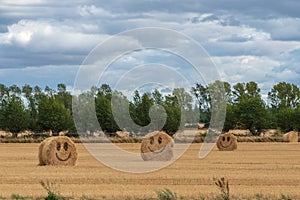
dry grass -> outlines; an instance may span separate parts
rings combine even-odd
[[[109,199],[113,198],[118,199],[126,199],[123,197],[157,197],[155,191],[165,188],[168,188],[179,196],[184,196],[188,199],[199,196],[215,196],[219,194],[218,188],[214,185],[213,177],[219,177],[226,176],[230,181],[230,195],[237,196],[254,196],[261,193],[265,196],[280,197],[282,193],[288,195],[296,199],[300,199],[300,161],[300,143],[241,143],[236,151],[230,152],[218,151],[216,147],[205,159],[198,159],[198,154],[201,144],[193,144],[187,152],[178,160],[166,168],[155,172],[144,174],[132,174],[119,172],[109,168],[100,163],[90,155],[82,144],[77,144],[78,158],[77,165],[72,167],[60,166],[38,166],[38,157],[37,153],[39,144],[6,144],[0,143],[0,196],[5,197],[9,197],[13,194],[19,194],[23,196],[40,197],[48,194],[40,184],[41,181],[48,181],[58,185],[63,196],[72,196],[78,199],[83,196],[92,197],[96,199]],[[117,144],[129,151],[139,152],[140,144]]]

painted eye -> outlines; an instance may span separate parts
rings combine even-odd
[[[222,137],[222,140],[225,141],[226,140],[225,137]]]
[[[162,142],[162,138],[160,136],[158,139],[158,143],[161,144]]]
[[[152,145],[154,142],[154,138],[152,137],[150,137],[150,144]]]
[[[64,150],[67,151],[68,149],[68,143],[66,141],[64,144]]]
[[[230,140],[230,137],[227,137],[227,142],[231,141]]]
[[[56,147],[57,151],[60,151],[61,147],[61,143],[59,142],[58,142]]]

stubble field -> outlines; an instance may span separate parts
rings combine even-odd
[[[142,174],[136,174],[120,172],[105,166],[90,155],[82,144],[77,144],[79,158],[75,167],[38,166],[38,160],[37,156],[39,144],[8,144],[0,143],[0,196],[8,198],[13,194],[19,194],[23,196],[35,197],[46,196],[47,192],[40,186],[40,181],[55,183],[58,191],[65,196],[71,196],[76,199],[85,196],[97,199],[124,199],[127,197],[136,197],[143,198],[156,197],[155,191],[166,188],[170,189],[178,194],[178,196],[190,197],[218,195],[219,189],[214,185],[213,178],[227,177],[229,181],[231,195],[238,196],[254,196],[258,194],[263,194],[264,196],[277,197],[284,194],[300,200],[300,143],[238,143],[238,150],[231,152],[224,152],[218,151],[216,147],[205,159],[198,159],[198,154],[201,144],[192,144],[180,159],[163,169],[154,172]],[[138,152],[140,144],[117,144],[125,150]]]

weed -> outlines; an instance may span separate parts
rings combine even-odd
[[[292,198],[283,194],[282,194],[280,198],[280,200],[292,200]]]
[[[165,188],[164,190],[160,190],[156,192],[157,196],[159,200],[177,200],[177,195],[174,191],[173,193],[170,189]]]
[[[22,200],[20,199],[24,200],[26,198],[24,197],[19,194],[12,194],[11,197],[11,199],[18,200]]]
[[[55,184],[48,181],[45,183],[44,181],[40,181],[41,186],[47,191],[48,195],[49,196],[45,197],[45,200],[63,200],[68,199],[64,197],[58,192],[56,187]]]
[[[84,194],[80,197],[80,200],[95,200],[95,198],[90,197]]]
[[[259,200],[263,199],[263,195],[261,194],[256,194],[255,197],[257,200]]]
[[[229,188],[229,184],[227,179],[223,177],[219,179],[214,178],[215,185],[218,187],[221,192],[221,198],[224,200],[230,200]]]

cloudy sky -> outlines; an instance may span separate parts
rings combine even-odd
[[[77,72],[86,57],[94,47],[111,36],[130,29],[148,27],[160,27],[177,31],[195,40],[203,46],[214,62],[222,79],[232,84],[239,82],[256,81],[260,86],[265,95],[276,82],[285,81],[300,85],[300,0],[287,0],[283,1],[273,0],[250,0],[246,1],[236,0],[212,0],[208,1],[192,0],[181,1],[163,0],[151,0],[147,1],[133,0],[116,0],[104,1],[82,0],[67,1],[55,0],[0,0],[0,83],[7,85],[17,84],[21,86],[25,84],[56,87],[57,83],[65,83],[69,89],[73,87]],[[148,52],[148,57],[137,54],[121,58],[118,62],[122,67],[122,60],[134,64],[145,63],[145,58],[149,62],[163,60]],[[181,63],[183,71],[185,65]],[[175,59],[171,59],[174,65]],[[180,66],[180,61],[176,64]]]

